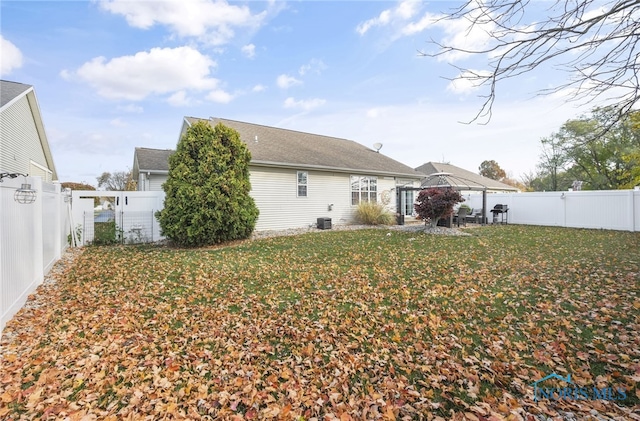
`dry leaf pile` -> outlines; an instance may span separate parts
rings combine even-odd
[[[4,419],[243,419],[350,420],[373,419],[536,420],[571,412],[583,420],[596,413],[604,419],[640,419],[640,235],[629,233],[510,226],[476,229],[471,237],[439,237],[422,234],[368,230],[268,239],[215,249],[181,250],[157,247],[90,247],[52,284],[43,285],[38,292],[39,306],[29,306],[8,323],[0,364],[0,416]],[[532,383],[552,372],[571,376],[576,385],[623,388],[628,396],[621,401],[591,400],[533,400]]]

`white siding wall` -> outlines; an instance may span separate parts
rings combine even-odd
[[[149,178],[149,180],[147,180],[148,186],[148,190],[151,191],[163,191],[162,184],[167,180],[168,176],[169,175],[151,174]]]
[[[351,217],[349,174],[327,173],[312,171],[308,171],[307,197],[297,197],[297,169],[281,169],[257,167],[250,167],[250,176],[252,188],[251,193],[260,212],[256,230],[267,230],[306,227],[316,224],[319,217],[330,217],[333,224],[347,223]],[[328,210],[330,204],[333,204],[332,211]]]
[[[317,224],[317,219],[321,217],[332,218],[332,224],[345,224],[353,222],[353,215],[355,207],[351,205],[351,194],[350,175],[366,176],[370,174],[352,174],[277,168],[250,166],[251,194],[261,212],[255,230],[269,230],[308,227]],[[388,209],[395,214],[396,208],[396,198],[395,194],[396,178],[378,176],[378,201],[384,196],[389,197]],[[146,174],[140,173],[139,190],[162,191],[162,185],[169,176],[153,174],[146,180]],[[297,197],[297,171],[308,171],[307,197]],[[328,205],[333,205],[330,211]]]
[[[297,170],[259,167],[252,166],[250,169],[252,190],[251,195],[260,211],[260,215],[256,227],[256,231],[316,226],[318,218],[323,217],[331,218],[334,225],[345,224],[353,222],[353,214],[355,207],[351,205],[351,195],[350,174],[315,171],[308,171],[308,180],[307,197],[297,197]],[[395,192],[391,190],[395,187],[395,177],[378,177],[378,196],[380,201],[383,191],[387,192],[390,198],[389,209],[395,212]],[[332,210],[328,209],[332,203]],[[366,174],[352,174],[356,175],[368,175]]]
[[[31,110],[26,95],[3,111],[0,120],[0,170],[10,172],[30,173],[31,169],[30,164],[30,160],[46,168],[47,164]]]

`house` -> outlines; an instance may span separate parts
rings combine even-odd
[[[423,174],[422,186],[427,187],[436,185],[435,183],[443,182],[457,188],[462,191],[481,191],[485,189],[487,193],[509,193],[518,192],[519,188],[480,175],[453,165],[444,163],[428,162],[416,168],[416,171]],[[432,177],[426,177],[434,174],[441,174],[438,181]]]
[[[168,176],[169,166],[169,157],[175,150],[143,148],[135,148],[134,156],[134,160],[132,168],[132,176],[133,180],[137,181],[137,189],[140,191],[162,191],[162,185],[166,180]]]
[[[255,230],[265,230],[307,227],[317,224],[318,218],[331,218],[333,224],[344,224],[352,222],[356,205],[361,201],[375,201],[383,203],[394,213],[396,208],[396,186],[409,185],[418,186],[423,175],[413,169],[374,150],[350,140],[218,118],[204,119],[184,117],[180,137],[193,124],[199,121],[206,121],[213,126],[220,123],[239,132],[241,140],[247,145],[252,157],[249,167],[252,190],[251,194],[261,212]],[[169,151],[136,147],[134,159],[133,176],[138,182],[138,190],[160,190],[163,182],[167,179]]]
[[[5,172],[27,174],[31,176],[40,176],[45,181],[50,182],[58,179],[36,95],[33,86],[15,82],[0,80],[0,171]]]

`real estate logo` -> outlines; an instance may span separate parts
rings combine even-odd
[[[534,389],[534,401],[537,402],[543,399],[560,400],[597,400],[618,401],[627,399],[626,389],[619,387],[616,388],[612,387],[599,388],[595,387],[580,387],[574,384],[571,380],[571,373],[564,377],[554,373],[552,373],[531,384]],[[565,387],[544,387],[543,383],[552,379],[556,379],[567,384]]]

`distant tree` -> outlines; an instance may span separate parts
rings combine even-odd
[[[553,179],[548,173],[540,172],[537,173],[534,178],[529,181],[528,190],[531,191],[565,191],[573,185],[574,178],[565,171],[559,171]]]
[[[637,16],[639,5],[638,0],[614,0],[605,2],[597,0],[560,0],[544,4],[545,19],[531,9],[542,3],[525,0],[469,0],[443,15],[442,21],[453,21],[467,26],[458,33],[481,33],[485,43],[475,43],[478,47],[457,46],[454,41],[446,43],[437,43],[438,51],[432,54],[422,53],[431,56],[440,56],[452,53],[463,55],[482,55],[488,58],[488,70],[457,67],[460,73],[456,79],[463,79],[477,86],[486,87],[485,100],[473,121],[487,122],[491,117],[492,107],[497,95],[497,85],[502,81],[520,76],[545,65],[553,66],[567,72],[569,79],[541,92],[545,95],[562,91],[571,93],[570,99],[585,103],[600,97],[609,97],[614,119],[607,123],[611,124],[631,114],[640,97],[640,87],[638,82],[640,45],[638,39],[640,20]]]
[[[634,172],[637,167],[635,156],[640,153],[640,129],[633,121],[634,113],[618,121],[615,108],[596,108],[590,114],[565,122],[558,132],[542,140],[543,152],[539,166],[541,176],[550,178],[550,190],[564,190],[572,185],[574,181],[584,181],[583,189],[599,190],[624,188],[633,184]],[[561,173],[565,179],[564,185],[560,185],[559,178]],[[565,184],[568,178],[569,186]]]
[[[157,213],[163,234],[178,245],[193,247],[219,243],[248,237],[253,231],[258,215],[258,210],[250,194],[249,167],[251,156],[246,145],[241,141],[238,132],[221,124],[214,127],[205,122],[200,122],[191,126],[180,140],[175,153],[169,157],[169,176],[163,187],[166,194],[164,209]]]
[[[561,139],[556,134],[549,137],[541,139],[542,151],[538,168],[542,177],[547,178],[546,186],[543,190],[555,191],[562,190],[566,190],[565,186],[559,189],[559,174],[564,173],[569,160],[568,156]]]
[[[112,173],[108,172],[103,172],[100,176],[96,178],[98,183],[98,188],[104,188],[109,191],[135,191],[137,188],[137,183],[133,180],[131,171],[117,171]]]
[[[459,191],[449,188],[428,188],[420,191],[414,205],[414,209],[420,218],[426,221],[429,220],[432,227],[436,226],[439,219],[447,217],[453,213],[453,209],[456,204],[464,201]]]
[[[506,177],[506,173],[499,165],[495,160],[486,160],[481,163],[479,170],[479,174],[485,177],[495,180],[499,181]]]
[[[72,190],[91,190],[95,192],[96,188],[90,185],[82,183],[70,182],[62,182],[61,185],[62,188],[68,188]]]
[[[640,146],[637,148],[632,148],[632,150],[627,151],[622,155],[622,159],[625,165],[625,169],[620,176],[621,186],[623,188],[633,188],[640,185]],[[640,135],[640,111],[637,111],[631,115],[629,123],[632,131],[638,136]]]
[[[505,184],[509,185],[518,189],[521,191],[527,191],[527,187],[520,181],[519,181],[508,175],[503,178],[499,180],[501,182]]]

